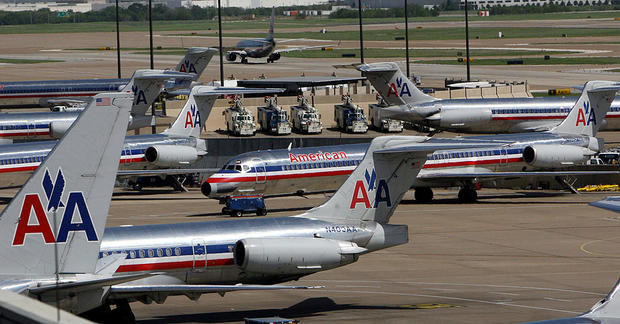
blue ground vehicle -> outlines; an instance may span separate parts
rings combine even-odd
[[[234,217],[241,217],[245,213],[251,213],[256,212],[256,216],[264,216],[268,213],[265,206],[264,197],[261,195],[252,195],[250,196],[230,196],[225,199],[224,202],[226,206],[222,208],[222,214],[229,214]]]

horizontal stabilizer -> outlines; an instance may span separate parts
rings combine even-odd
[[[200,168],[198,169],[164,169],[142,170],[120,170],[117,172],[117,176],[144,176],[167,175],[183,174],[198,173],[215,173],[221,169],[215,168]]]

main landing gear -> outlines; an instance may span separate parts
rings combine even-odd
[[[463,187],[459,190],[458,197],[460,203],[472,203],[476,202],[478,197],[477,192],[474,187],[465,186],[467,187]],[[416,202],[423,203],[427,203],[432,201],[434,195],[432,189],[429,187],[416,187],[414,195]]]

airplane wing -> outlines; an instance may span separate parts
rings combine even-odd
[[[247,56],[247,52],[244,50],[230,50],[232,51],[228,51],[227,50],[226,55],[230,54],[234,54],[239,55],[243,57]]]
[[[275,50],[273,53],[286,53],[294,51],[300,51],[304,50],[321,48],[330,47],[336,47],[340,45],[338,44],[329,44],[327,45],[308,46],[304,47],[293,47]]]
[[[604,209],[620,213],[620,196],[609,196],[602,200],[590,203],[590,205]]]
[[[112,298],[117,298],[121,299],[128,298],[134,298],[141,300],[147,298],[161,304],[169,296],[184,295],[193,300],[197,300],[202,294],[209,293],[217,293],[223,296],[226,292],[239,291],[283,290],[296,289],[316,289],[325,288],[322,286],[296,286],[274,285],[247,285],[243,284],[231,285],[180,285],[122,285],[112,286],[109,291]]]
[[[528,171],[520,172],[468,172],[430,172],[418,175],[418,179],[425,180],[441,179],[444,180],[460,180],[506,178],[530,176],[564,176],[568,175],[577,176],[606,175],[616,175],[620,174],[620,171],[536,171],[526,172]]]
[[[219,168],[197,168],[195,169],[164,169],[142,170],[120,170],[117,172],[117,176],[144,176],[167,175],[181,174],[198,173],[214,173],[220,170]]]

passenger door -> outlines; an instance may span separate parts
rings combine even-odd
[[[266,165],[264,161],[258,158],[254,158],[253,161],[254,166],[255,170],[255,191],[257,192],[261,192],[265,190],[266,184]]]
[[[203,272],[207,265],[207,253],[205,241],[201,239],[192,239],[193,261],[193,272]]]

